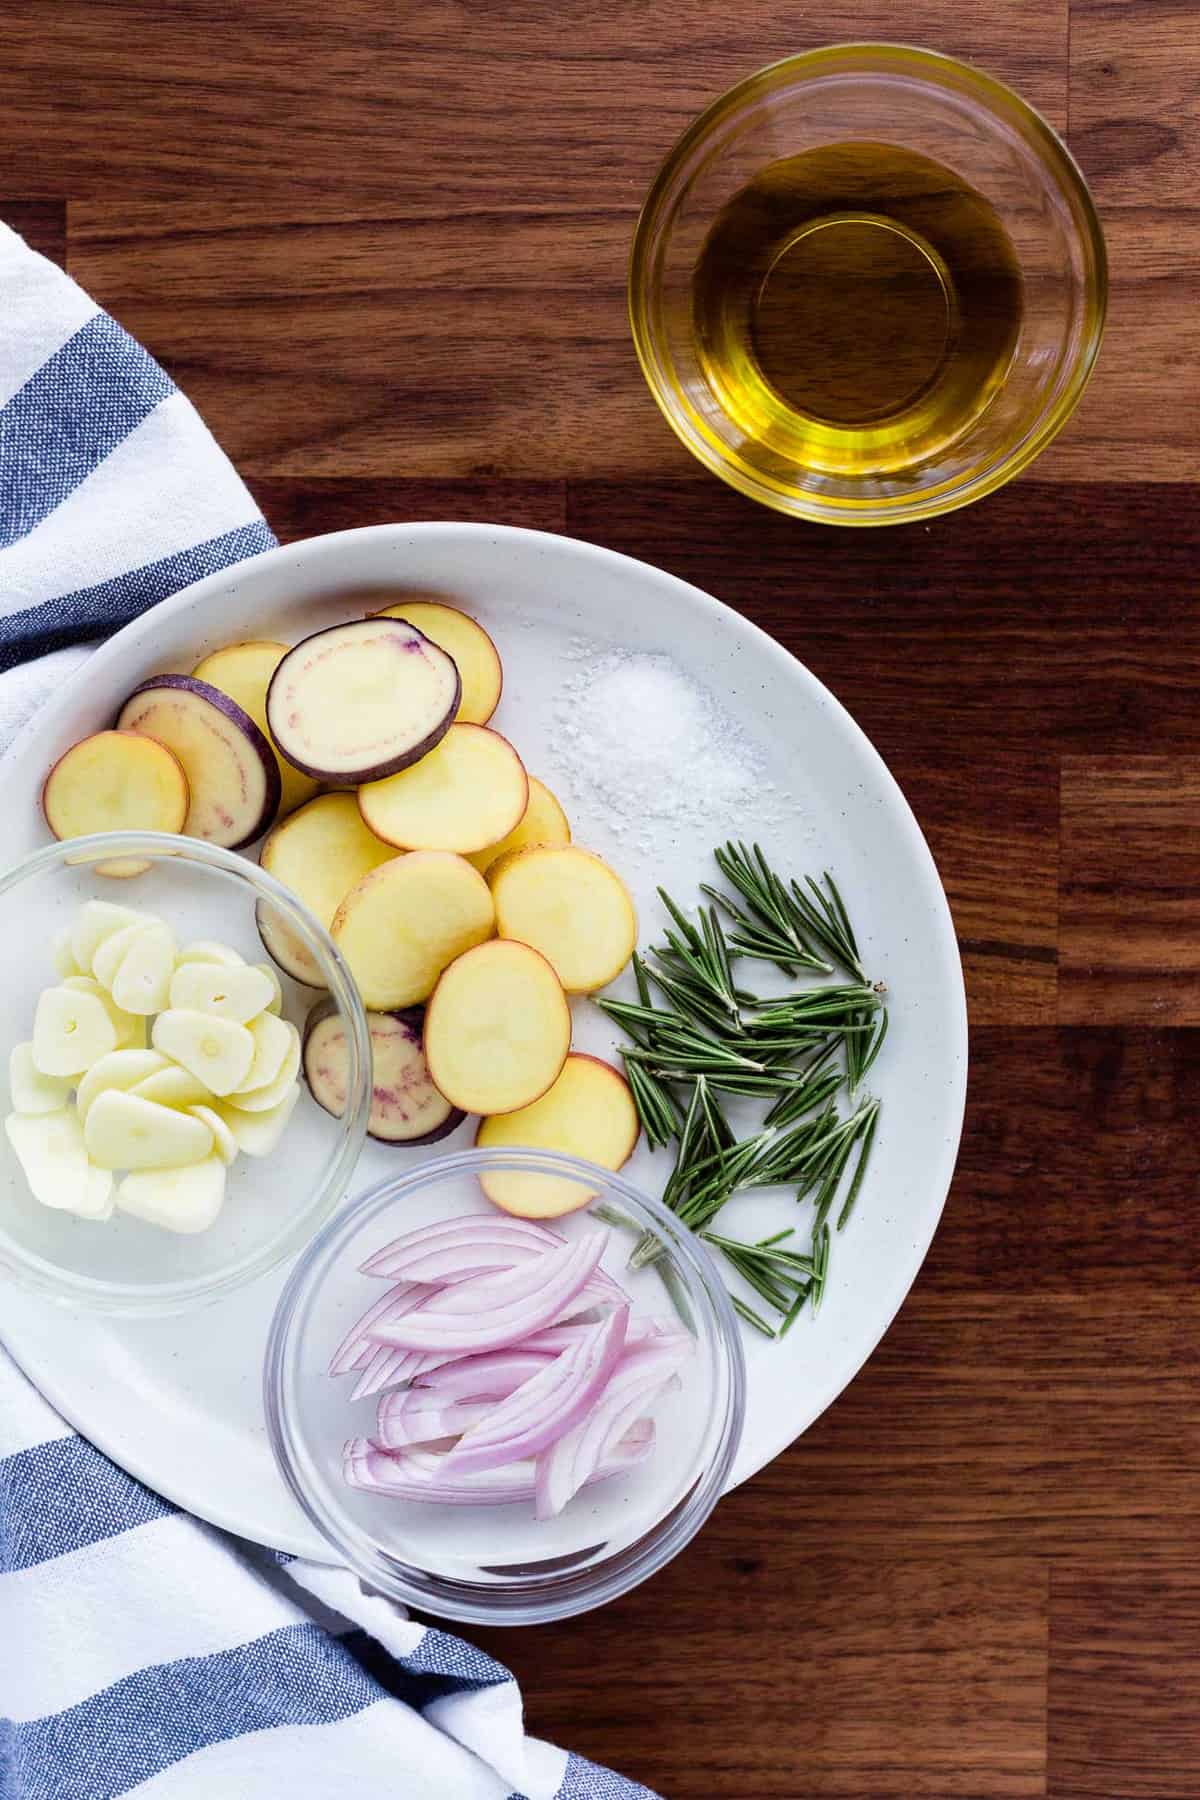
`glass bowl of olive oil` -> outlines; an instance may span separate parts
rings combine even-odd
[[[1087,185],[1066,148],[1042,118],[1005,85],[945,56],[897,44],[837,45],[797,55],[752,75],[708,108],[670,152],[653,185],[637,225],[630,269],[630,314],[637,353],[651,390],[674,431],[701,462],[742,492],[783,512],[826,523],[873,525],[927,518],[969,503],[1009,480],[1040,452],[1070,417],[1100,350],[1107,296],[1105,241]]]

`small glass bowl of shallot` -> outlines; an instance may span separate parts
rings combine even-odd
[[[280,1298],[268,1343],[263,1392],[270,1440],[285,1482],[332,1552],[378,1591],[446,1618],[477,1623],[530,1624],[581,1614],[631,1589],[677,1555],[704,1523],[727,1483],[743,1422],[745,1371],[737,1322],[724,1286],[705,1249],[669,1210],[616,1175],[572,1156],[536,1150],[498,1149],[455,1152],[388,1180],[351,1202],[303,1252]],[[518,1217],[489,1203],[489,1188],[500,1201],[541,1217]]]

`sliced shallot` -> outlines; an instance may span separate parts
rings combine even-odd
[[[535,1510],[538,1519],[547,1519],[561,1512],[576,1492],[590,1479],[605,1455],[606,1446],[618,1439],[648,1403],[675,1379],[688,1352],[678,1344],[662,1348],[650,1346],[630,1353],[619,1363],[604,1393],[572,1430],[562,1436],[537,1459]]]
[[[346,1335],[330,1362],[329,1373],[335,1375],[357,1368],[365,1357],[373,1354],[376,1346],[366,1335],[367,1327],[396,1310],[400,1310],[417,1305],[429,1294],[429,1289],[401,1281],[388,1290],[356,1323]]]
[[[536,1259],[498,1274],[481,1275],[435,1291],[423,1304],[399,1319],[381,1320],[371,1327],[370,1336],[378,1341],[405,1350],[475,1352],[503,1348],[557,1320],[596,1269],[606,1243],[604,1234],[595,1230]]]
[[[345,1480],[353,1487],[412,1501],[480,1505],[532,1501],[535,1496],[535,1470],[531,1462],[516,1463],[480,1474],[455,1476],[445,1471],[446,1457],[440,1453],[414,1449],[390,1453],[375,1447],[367,1438],[349,1439],[344,1451],[343,1470]],[[638,1420],[599,1462],[589,1480],[596,1483],[624,1473],[652,1454],[656,1431],[652,1419]]]
[[[528,1243],[539,1249],[557,1248],[565,1240],[534,1222],[505,1216],[481,1214],[433,1224],[415,1229],[388,1243],[359,1266],[362,1273],[391,1280],[406,1278],[407,1265],[429,1248],[476,1242],[494,1244],[511,1241]]]
[[[524,1382],[548,1366],[549,1356],[508,1349],[450,1363],[430,1375],[426,1386],[391,1389],[381,1398],[377,1411],[377,1442],[387,1449],[411,1443],[425,1443],[442,1436],[457,1437],[470,1428],[493,1402],[506,1399]],[[443,1429],[432,1428],[440,1422]]]
[[[608,1315],[572,1346],[515,1390],[506,1400],[495,1404],[480,1421],[471,1427],[447,1456],[447,1473],[483,1472],[542,1452],[589,1417],[621,1357],[629,1315],[627,1306]]]

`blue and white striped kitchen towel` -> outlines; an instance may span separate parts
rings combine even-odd
[[[655,1800],[647,1789],[525,1735],[520,1692],[506,1669],[456,1636],[419,1625],[343,1571],[259,1551],[196,1521],[125,1475],[48,1407],[0,1347],[0,1800],[102,1800],[131,1792],[150,1800],[322,1800],[345,1787],[361,1800]],[[190,404],[143,349],[56,267],[0,223],[0,748],[88,653],[88,645],[191,581],[275,543],[248,492]]]

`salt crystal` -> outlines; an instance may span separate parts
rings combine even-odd
[[[572,667],[554,706],[553,753],[567,791],[577,805],[601,817],[622,848],[646,859],[661,851],[663,834],[699,832],[707,844],[765,827],[778,817],[787,798],[765,778],[762,753],[707,689],[696,683],[668,654],[603,649],[584,640],[572,640],[568,660]]]

